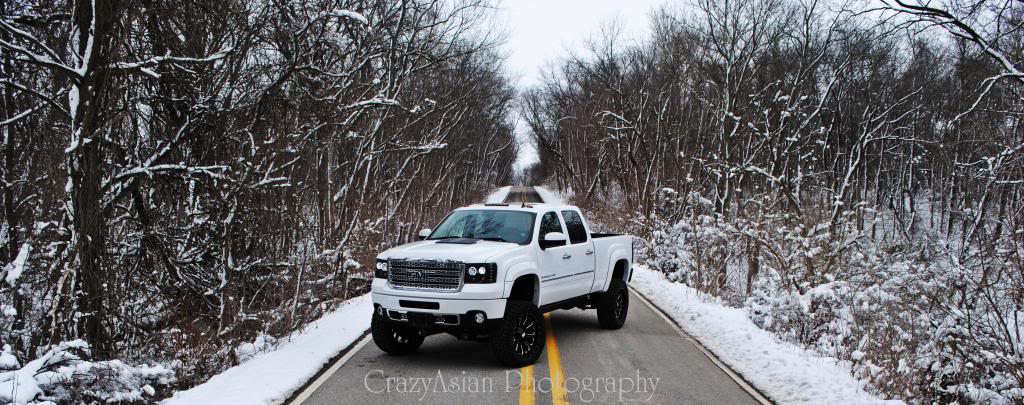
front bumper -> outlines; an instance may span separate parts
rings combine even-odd
[[[488,284],[468,284],[463,286],[460,292],[434,292],[406,290],[391,288],[385,279],[374,278],[371,289],[371,296],[373,303],[390,310],[407,311],[436,314],[463,315],[473,311],[480,311],[485,313],[488,319],[499,319],[503,317],[506,301],[502,296],[504,284],[500,283]]]
[[[442,315],[451,315],[460,316],[477,311],[484,312],[488,319],[499,319],[503,317],[506,301],[505,299],[460,299],[446,298],[442,299],[430,297],[396,295],[373,292],[371,296],[373,303],[386,309],[401,312],[412,312]]]

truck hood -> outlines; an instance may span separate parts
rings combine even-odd
[[[467,263],[477,263],[486,262],[492,257],[522,247],[518,244],[490,241],[478,241],[472,244],[447,243],[431,240],[429,241],[420,241],[398,246],[380,253],[377,259],[425,259],[461,261]]]

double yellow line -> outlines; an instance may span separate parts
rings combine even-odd
[[[533,364],[520,369],[521,380],[519,390],[519,405],[535,405],[535,388],[533,382],[533,371],[534,369]]]
[[[569,405],[568,398],[564,385],[565,378],[560,359],[560,354],[551,324],[549,314],[544,314],[546,330],[546,348],[548,360],[548,365],[551,382],[551,387],[552,401],[553,405]],[[533,383],[534,367],[531,365],[522,368],[519,374],[522,376],[519,393],[519,405],[534,405],[536,401],[536,388]]]

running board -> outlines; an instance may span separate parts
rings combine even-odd
[[[584,295],[540,306],[540,311],[545,313],[561,309],[571,309],[575,307],[583,307],[584,310],[590,303],[592,294],[589,293]]]

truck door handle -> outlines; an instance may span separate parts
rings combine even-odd
[[[595,252],[592,250],[588,250],[584,253],[587,255],[591,255]]]
[[[562,259],[569,259],[573,256],[572,255],[568,253],[564,253],[562,257]]]

